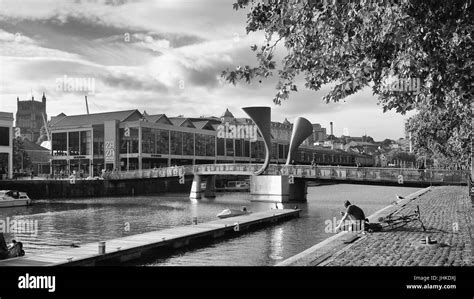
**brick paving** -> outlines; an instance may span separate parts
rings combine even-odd
[[[427,230],[423,231],[418,222],[412,222],[403,227],[387,231],[368,233],[352,244],[340,250],[329,259],[317,266],[472,266],[472,204],[466,187],[458,186],[443,186],[441,187],[434,187],[428,192],[421,196],[410,201],[402,207],[396,206],[386,211],[386,214],[396,211],[396,215],[405,215],[413,213],[417,205],[420,206],[421,218]],[[433,245],[421,245],[420,240],[427,237],[438,242]]]

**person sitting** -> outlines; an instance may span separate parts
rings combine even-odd
[[[8,248],[5,241],[4,236],[4,234],[0,232],[0,260],[3,259],[5,259],[9,257],[9,253]]]
[[[361,223],[365,224],[368,220],[365,216],[363,210],[359,207],[350,203],[347,199],[344,203],[345,209],[346,207],[346,213],[342,212],[340,213],[344,215],[343,216],[339,224],[336,228],[336,232],[338,232],[345,223],[346,220],[350,220],[353,223],[357,223],[355,224]]]

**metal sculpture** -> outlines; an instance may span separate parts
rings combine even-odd
[[[266,151],[264,164],[259,170],[254,173],[254,175],[259,175],[263,173],[268,167],[270,160],[271,131],[271,107],[245,107],[241,109],[253,120],[253,121],[259,130],[264,141]]]
[[[292,133],[286,165],[290,165],[291,161],[293,161],[297,149],[305,139],[311,135],[313,131],[313,127],[311,123],[306,119],[301,117],[297,117],[294,123]]]

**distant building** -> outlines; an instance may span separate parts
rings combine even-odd
[[[31,100],[21,101],[18,97],[17,100],[16,127],[20,129],[21,136],[33,142],[36,142],[40,136],[41,129],[47,119],[46,108],[46,98],[44,92],[41,101],[35,101],[33,96]]]
[[[23,148],[24,152],[28,155],[31,163],[30,170],[36,174],[50,174],[51,151],[50,150],[39,145],[24,138],[23,143]]]
[[[411,154],[412,150],[411,141],[409,139],[403,138],[401,138],[397,140],[397,144],[399,145],[399,148],[406,152],[410,152]]]
[[[314,146],[320,144],[320,142],[324,142],[327,136],[326,129],[326,128],[321,127],[321,125],[317,123],[313,124],[312,123],[313,128],[313,132],[312,135],[305,140],[304,144],[310,146]]]
[[[265,146],[262,138],[258,134],[256,142],[247,136],[233,137],[225,135],[219,136],[226,123],[234,125],[254,126],[250,118],[235,118],[228,109],[221,117],[168,117],[164,114],[149,115],[141,113],[137,110],[127,110],[84,115],[60,115],[51,119],[51,166],[54,173],[77,171],[89,175],[100,175],[103,169],[131,170],[150,169],[157,167],[180,165],[228,163],[263,163],[265,156]],[[319,164],[344,165],[355,165],[356,159],[365,159],[370,166],[371,160],[363,155],[350,154],[344,151],[319,148],[303,145],[298,148],[295,158],[296,163],[310,164],[313,159]],[[271,122],[271,163],[278,163],[282,164],[286,162],[293,125],[286,119],[284,122]]]
[[[13,113],[0,112],[0,179],[3,179],[6,175],[8,178],[12,178],[13,170],[13,129],[12,131],[13,123]]]
[[[344,145],[344,149],[347,151],[351,151],[357,153],[363,153],[371,155],[374,155],[377,151],[379,146],[373,143],[367,142],[360,141],[362,142],[354,141],[352,141]]]

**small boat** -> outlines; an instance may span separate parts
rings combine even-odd
[[[221,219],[226,218],[238,216],[249,214],[250,212],[249,213],[245,207],[240,210],[234,209],[226,209],[217,215],[217,217]]]
[[[0,190],[0,208],[3,207],[27,206],[31,204],[31,200],[26,193],[17,191],[15,190]]]

